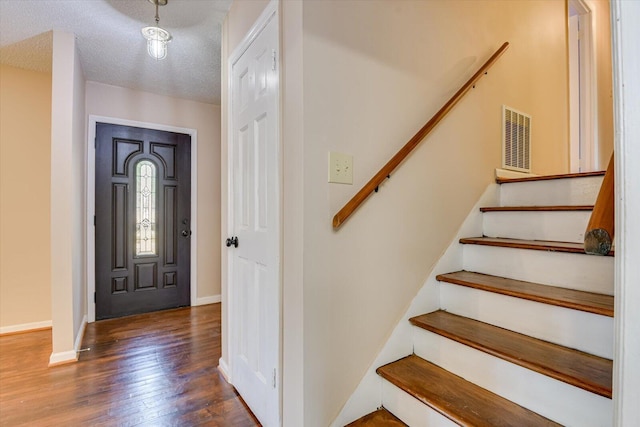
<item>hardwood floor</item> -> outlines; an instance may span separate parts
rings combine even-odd
[[[48,358],[51,353],[51,330],[0,337],[0,426],[15,426],[260,426],[232,386],[227,383],[217,369],[218,360],[221,354],[221,323],[220,304],[172,310],[96,322],[87,326],[82,347],[79,362],[48,368]]]

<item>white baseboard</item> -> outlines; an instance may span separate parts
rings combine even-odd
[[[221,373],[226,381],[230,384],[232,384],[230,378],[230,374],[228,364],[221,358],[220,357],[219,362],[218,369]]]
[[[88,318],[86,314],[83,318],[83,319],[74,343],[74,349],[77,353],[79,351],[82,344],[82,342],[85,330],[88,322]]]
[[[78,352],[81,346],[88,319],[86,313],[83,318],[79,329],[74,342],[74,350],[67,351],[55,353],[52,353],[49,360],[49,367],[78,361]]]
[[[495,171],[495,177],[498,178],[518,178],[538,176],[538,175],[530,173],[515,171],[498,168],[496,168]]]
[[[198,306],[210,304],[219,303],[221,302],[221,295],[220,294],[216,295],[197,298],[196,301],[195,305]]]
[[[56,353],[52,353],[49,360],[49,367],[68,363],[77,361],[77,352],[73,350],[67,351]]]
[[[22,332],[26,332],[35,330],[39,330],[52,327],[52,323],[51,319],[46,321],[34,322],[8,326],[0,327],[0,335],[10,334]]]

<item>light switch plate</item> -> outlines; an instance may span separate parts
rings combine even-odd
[[[328,181],[332,183],[353,184],[353,156],[343,153],[329,152],[329,166]]]

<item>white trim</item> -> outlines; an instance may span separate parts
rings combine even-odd
[[[232,384],[231,379],[230,372],[231,372],[228,365],[223,359],[224,358],[220,358],[219,361],[218,369],[226,381],[230,384]]]
[[[197,229],[198,225],[197,208],[197,129],[179,127],[154,123],[136,121],[111,117],[95,115],[89,115],[88,130],[86,179],[87,188],[86,207],[86,221],[87,227],[86,232],[87,296],[87,316],[90,323],[95,321],[95,304],[93,298],[95,290],[95,232],[93,222],[95,206],[95,152],[96,122],[105,123],[187,134],[191,136],[191,226],[190,249],[191,253],[190,272],[191,277],[190,284],[190,302],[192,306],[197,305],[197,291],[198,287],[197,276]]]
[[[579,172],[581,168],[580,161],[580,115],[578,114],[580,109],[579,94],[579,68],[571,65],[579,62],[579,45],[578,38],[579,16],[569,13],[568,20],[568,61],[569,83],[569,112],[570,172],[575,173]]]
[[[580,76],[579,88],[580,106],[578,113],[579,119],[575,118],[575,111],[570,111],[570,121],[579,120],[579,135],[576,139],[572,134],[570,139],[571,149],[570,148],[572,172],[582,172],[598,170],[599,163],[597,130],[597,103],[595,99],[597,91],[595,60],[595,44],[593,38],[594,31],[593,27],[594,23],[593,12],[584,0],[569,0],[568,5],[576,10],[578,17],[578,23],[580,30],[579,60]],[[579,170],[572,170],[578,165]],[[573,156],[579,155],[577,161]],[[580,157],[580,149],[584,154]],[[575,147],[576,143],[580,147]]]
[[[88,319],[87,315],[85,315],[82,320],[82,322],[77,335],[76,336],[74,343],[74,349],[77,353],[80,349],[88,321]]]
[[[34,322],[0,327],[0,335],[11,334],[21,332],[26,332],[48,328],[52,327],[52,320],[45,320],[47,321]]]
[[[51,366],[68,363],[72,362],[76,362],[78,360],[78,356],[77,351],[71,350],[63,352],[55,353],[51,353],[49,361],[49,366]]]
[[[282,190],[283,186],[282,161],[283,150],[282,131],[282,107],[281,103],[282,95],[282,82],[281,33],[281,26],[279,13],[280,5],[280,0],[271,0],[242,40],[228,57],[227,68],[227,159],[227,235],[231,236],[234,231],[233,218],[233,204],[231,198],[233,191],[233,80],[233,67],[241,57],[272,19],[276,18],[278,51],[276,56],[278,77],[277,90],[277,110],[278,118],[276,128],[278,147],[278,201],[280,205],[279,214],[279,245],[278,270],[279,268],[278,298],[280,311],[279,318],[278,367],[278,401],[279,423],[283,422],[283,368],[282,363],[283,319],[282,277],[283,229],[283,203]],[[226,361],[221,357],[219,361],[219,368],[226,380],[231,384],[233,368],[232,363],[234,346],[232,342],[234,336],[233,332],[235,327],[231,313],[232,309],[231,298],[233,290],[227,283],[226,292],[222,301],[227,307],[226,316],[223,320],[227,325],[228,360]],[[233,257],[229,256],[227,260],[227,280],[233,270]]]
[[[537,175],[532,173],[517,171],[498,168],[496,168],[495,171],[495,178],[513,178],[534,177],[539,175]]]
[[[640,312],[637,307],[640,296],[640,270],[637,265],[640,252],[640,198],[640,171],[637,166],[640,161],[640,124],[637,119],[640,114],[640,82],[637,77],[640,73],[640,58],[637,53],[640,30],[637,23],[640,18],[640,3],[635,1],[612,0],[610,4],[612,41],[614,105],[614,139],[616,199],[616,232],[615,283],[615,345],[613,383],[614,425],[618,427],[634,427],[640,424],[640,351]]]
[[[216,295],[197,298],[196,303],[193,305],[198,306],[212,304],[221,302],[221,295],[220,294]]]

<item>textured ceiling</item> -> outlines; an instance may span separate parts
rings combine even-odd
[[[157,62],[147,54],[145,41],[140,32],[141,28],[154,24],[155,6],[147,0],[0,0],[0,62],[17,67],[41,71],[51,71],[52,29],[71,32],[76,35],[77,45],[86,80],[147,91],[159,94],[216,104],[220,104],[220,49],[221,25],[232,0],[169,0],[168,5],[160,7],[160,26],[170,31],[173,36],[166,59]]]

